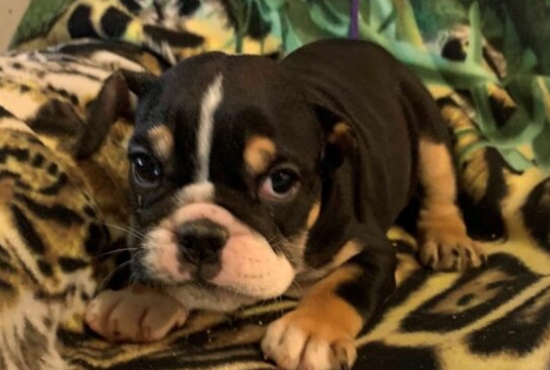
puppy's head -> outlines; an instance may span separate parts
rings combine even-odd
[[[129,145],[130,181],[134,205],[133,226],[143,237],[131,238],[130,242],[137,250],[134,255],[134,272],[139,279],[161,283],[186,294],[191,306],[214,309],[232,308],[247,302],[279,296],[289,288],[296,274],[304,268],[304,253],[308,232],[319,216],[321,193],[321,166],[326,137],[316,111],[307,103],[292,79],[277,63],[260,57],[246,56],[229,56],[219,53],[210,53],[191,58],[168,71],[160,77],[142,74],[126,74],[127,84],[138,97],[135,133]],[[218,306],[222,300],[227,307]]]

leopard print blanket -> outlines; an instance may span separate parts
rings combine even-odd
[[[268,323],[294,307],[295,301],[280,299],[227,314],[207,312],[194,314],[184,326],[157,343],[114,345],[100,339],[83,326],[82,315],[86,303],[97,290],[122,284],[116,279],[120,260],[125,257],[126,175],[125,146],[133,126],[122,118],[115,122],[102,146],[89,157],[75,159],[94,113],[105,79],[116,69],[148,70],[157,74],[184,57],[209,50],[235,51],[234,35],[241,36],[240,51],[276,56],[284,53],[283,43],[262,25],[257,7],[247,32],[238,29],[232,1],[165,1],[149,6],[146,1],[102,1],[76,0],[63,9],[46,31],[19,44],[19,48],[0,57],[0,369],[243,369],[275,369],[273,364],[263,359],[258,344]],[[438,83],[427,83],[454,137],[454,147],[459,163],[462,206],[470,232],[481,241],[488,256],[488,267],[463,273],[433,273],[420,266],[416,260],[417,242],[403,229],[396,227],[388,231],[398,254],[397,291],[379,316],[357,337],[358,357],[355,369],[422,369],[426,370],[499,369],[548,369],[550,365],[550,180],[541,166],[513,167],[506,158],[515,150],[533,163],[531,148],[509,147],[507,151],[491,146],[491,139],[480,127],[479,90],[468,90]],[[519,103],[504,85],[486,80],[482,85],[488,108],[501,126],[519,109]],[[452,38],[438,51],[451,63],[460,63],[469,50],[459,38]],[[499,53],[485,44],[480,65],[489,74],[498,77],[503,61]],[[550,107],[550,96],[543,86],[540,94],[545,107]]]

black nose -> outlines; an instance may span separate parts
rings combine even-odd
[[[185,261],[194,265],[204,267],[210,267],[219,266],[219,255],[228,238],[229,234],[226,228],[219,224],[207,219],[200,219],[185,223],[178,229],[178,239],[180,252]]]

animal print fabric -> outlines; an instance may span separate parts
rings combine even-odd
[[[82,325],[83,306],[95,290],[121,283],[111,274],[124,253],[112,253],[124,248],[125,192],[125,144],[132,127],[128,122],[117,121],[100,151],[85,161],[77,162],[70,156],[87,117],[87,104],[95,98],[105,78],[118,67],[145,69],[158,73],[183,57],[210,50],[240,51],[277,56],[285,53],[290,40],[279,37],[275,25],[264,20],[260,1],[245,2],[256,6],[248,29],[239,28],[239,8],[230,1],[158,1],[156,7],[150,1],[103,1],[75,0],[62,7],[42,31],[18,44],[21,51],[9,53],[0,59],[0,236],[0,369],[275,369],[274,365],[263,360],[258,344],[267,323],[291,309],[295,302],[283,298],[229,314],[195,313],[184,327],[156,343],[144,345],[113,345],[101,340]],[[468,46],[457,28],[439,45],[410,37],[405,44],[394,43],[396,56],[404,44],[414,47],[421,55],[438,61],[426,68],[418,63],[410,66],[422,76],[437,101],[453,135],[461,192],[460,202],[471,234],[482,241],[488,256],[488,267],[464,273],[432,273],[416,262],[416,242],[404,229],[396,227],[388,232],[400,257],[397,272],[398,289],[384,310],[357,339],[359,354],[355,369],[406,370],[518,369],[541,370],[550,368],[550,187],[548,177],[530,146],[512,142],[505,145],[486,130],[488,111],[497,127],[505,127],[513,115],[523,109],[527,95],[502,82],[502,71],[512,67],[502,52],[487,43],[479,43],[481,54]],[[380,31],[380,43],[386,43],[390,27],[373,16],[361,18],[362,24]],[[528,89],[548,108],[544,79],[534,79]],[[398,2],[396,18],[410,25],[408,2]],[[467,55],[473,51],[482,57],[473,65]],[[309,13],[299,6],[287,18]],[[311,31],[308,36],[313,39],[331,34]],[[313,8],[311,18],[319,20],[319,8]],[[382,1],[369,1],[371,12]],[[435,74],[444,74],[444,80],[430,77]],[[27,51],[46,47],[51,49],[39,52]]]

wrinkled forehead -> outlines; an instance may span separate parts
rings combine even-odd
[[[306,168],[314,166],[320,151],[321,133],[312,111],[303,101],[299,92],[275,63],[261,58],[220,56],[200,64],[193,63],[170,72],[163,77],[162,92],[157,96],[148,97],[143,104],[149,105],[149,109],[138,116],[135,140],[146,142],[162,161],[176,156],[185,163],[185,168],[194,167],[194,181],[209,181],[216,167],[238,166],[240,160],[250,170],[257,173],[264,171],[273,161],[288,160]]]

